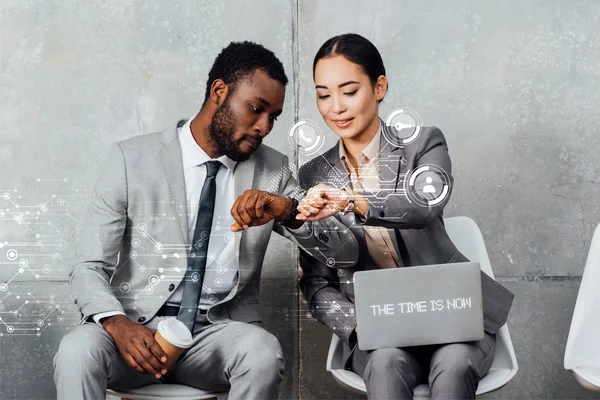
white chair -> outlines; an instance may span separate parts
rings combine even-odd
[[[467,217],[455,217],[445,219],[446,230],[459,251],[472,261],[479,262],[481,269],[491,277],[494,277],[489,258],[481,232],[475,222]],[[518,368],[516,357],[507,325],[505,324],[497,333],[496,351],[493,364],[487,375],[480,380],[476,395],[492,392],[499,389],[505,385],[516,375]],[[343,368],[343,342],[333,333],[326,365],[327,371],[331,372],[336,381],[342,386],[349,390],[366,394],[366,386],[361,376]],[[420,385],[415,388],[414,399],[424,400],[430,398],[429,385]]]
[[[600,225],[598,225],[592,239],[576,302],[567,342],[564,359],[564,368],[572,372],[577,382],[587,389],[600,392],[600,345],[598,340],[600,336],[600,295],[597,287],[600,282]]]
[[[108,389],[107,394],[125,399],[148,400],[216,400],[218,396],[224,395],[227,393],[214,393],[194,388],[186,385],[170,384],[153,384],[123,391]]]

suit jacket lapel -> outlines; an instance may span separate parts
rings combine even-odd
[[[236,199],[243,194],[245,190],[253,189],[254,185],[254,181],[256,162],[256,158],[253,154],[247,161],[237,162],[234,177],[234,190]],[[235,239],[235,246],[237,250],[236,256],[238,260],[239,272],[239,283],[238,287],[240,287],[246,283],[251,272],[251,270],[242,266],[240,255],[246,247],[248,232],[245,230],[234,235]]]
[[[408,171],[409,166],[405,158],[404,148],[389,142],[385,137],[393,137],[395,134],[391,127],[387,126],[384,121],[381,121],[383,130],[385,130],[385,134],[382,134],[380,146],[380,156],[382,160],[380,167],[380,174],[382,181],[382,189],[405,195],[404,190],[404,179]],[[397,229],[388,229],[390,236],[396,239],[392,241],[396,252],[405,266],[411,265],[403,240],[401,231]]]
[[[404,157],[404,149],[389,142],[385,137],[393,134],[390,130],[391,128],[386,125],[384,121],[381,121],[382,126],[382,130],[386,130],[384,135],[382,131],[380,142],[380,152],[379,156],[380,162],[380,167],[381,189],[384,190],[397,192],[399,188],[402,191],[403,181],[400,177],[401,174],[406,172],[406,161]]]
[[[330,167],[322,176],[317,178],[317,182],[322,183],[339,188],[345,188],[348,190],[352,190],[350,177],[342,163],[339,157],[339,146],[342,145],[340,140],[336,145],[322,156]],[[356,224],[354,214],[343,214],[341,212],[338,216],[345,225],[352,228],[351,229],[356,238],[358,245],[366,249],[366,243],[364,233],[362,226]],[[361,252],[361,259],[359,261],[360,265],[370,264],[370,258],[367,252]],[[366,258],[362,256],[363,254],[367,254]]]
[[[242,195],[244,191],[252,188],[253,186],[254,177],[256,162],[254,155],[252,155],[248,160],[239,162],[236,165],[234,177],[234,189],[236,198]]]
[[[351,185],[350,178],[339,157],[339,146],[342,146],[341,141],[339,141],[333,148],[326,152],[323,156],[329,166],[329,170],[324,173],[322,178],[318,179],[319,183],[322,183],[339,188],[345,188],[351,191]]]
[[[177,127],[173,126],[164,131],[162,137],[162,142],[163,146],[160,152],[171,197],[171,205],[173,209],[173,215],[176,216],[180,230],[182,243],[186,249],[186,253],[190,253],[187,245],[189,242],[188,234],[187,207],[185,191],[185,182],[180,141],[179,143],[177,132]]]

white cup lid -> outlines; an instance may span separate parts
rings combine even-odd
[[[166,340],[175,346],[182,348],[189,348],[192,344],[192,337],[191,333],[184,323],[175,318],[169,318],[159,322],[158,327],[158,331],[162,336]]]

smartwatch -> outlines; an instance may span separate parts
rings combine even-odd
[[[344,193],[341,195],[342,199],[347,199],[347,204],[345,208],[342,211],[344,215],[353,212],[355,208],[355,198],[352,192],[350,192],[344,188],[341,188],[340,191]]]
[[[288,225],[292,223],[297,222],[296,217],[300,212],[297,210],[299,203],[299,201],[295,198],[291,197],[292,205],[291,211],[287,218],[279,223],[287,226]]]

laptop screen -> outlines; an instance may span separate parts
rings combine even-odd
[[[358,342],[360,350],[369,350],[390,347],[401,347],[480,340],[484,337],[480,271],[479,262],[458,263],[363,271],[354,273],[355,304],[358,330]]]

